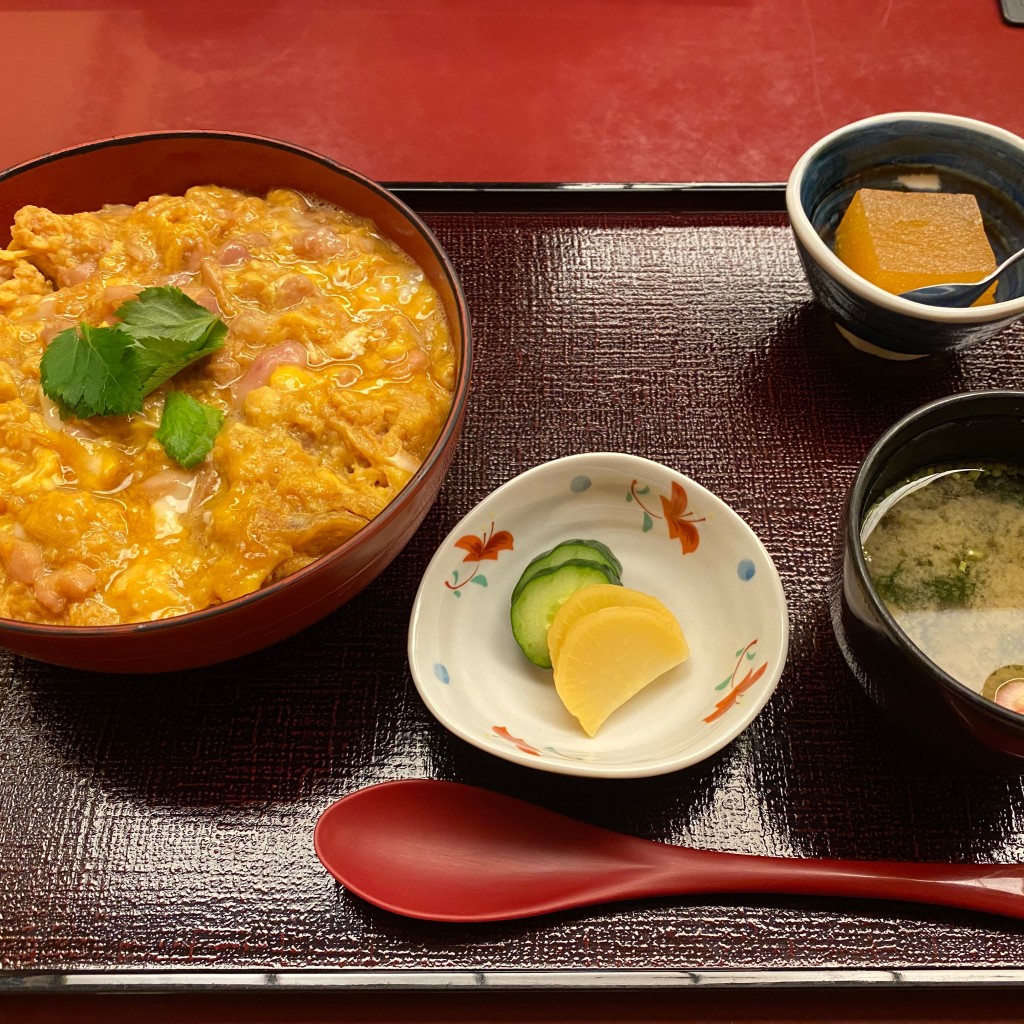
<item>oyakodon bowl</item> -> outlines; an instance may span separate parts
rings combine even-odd
[[[179,195],[192,186],[214,184],[262,196],[273,188],[290,188],[369,219],[421,267],[443,303],[458,364],[450,413],[436,442],[408,484],[383,511],[346,542],[300,570],[256,592],[203,610],[150,622],[91,627],[41,625],[0,618],[0,647],[44,662],[93,671],[146,673],[210,665],[257,650],[294,634],[338,608],[376,578],[407,544],[429,510],[446,475],[462,426],[471,372],[471,343],[468,314],[458,277],[434,235],[417,215],[379,184],[318,154],[279,141],[232,133],[187,131],[150,133],[116,138],[65,150],[0,173],[0,229],[6,233],[16,210],[30,203],[62,213],[96,210],[106,204],[133,204],[159,194]]]
[[[882,435],[866,456],[849,491],[841,523],[831,599],[832,624],[840,647],[850,668],[867,693],[897,725],[936,747],[942,756],[950,754],[983,767],[1024,772],[1024,716],[981,696],[939,667],[912,642],[887,608],[873,585],[862,545],[862,529],[867,513],[889,490],[926,468],[963,464],[969,460],[1020,465],[1024,442],[1024,392],[1012,391],[965,392],[926,404],[906,416]]]
[[[840,128],[813,145],[795,164],[788,181],[785,200],[800,257],[814,297],[834,320],[841,334],[858,349],[892,359],[907,359],[963,349],[988,340],[1024,316],[1024,263],[1007,270],[999,281],[994,304],[958,309],[925,306],[886,292],[850,270],[833,252],[835,231],[856,191],[860,188],[960,192],[976,195],[997,265],[1024,246],[1024,140],[1004,130],[972,119],[941,114],[908,112],[874,116]]]

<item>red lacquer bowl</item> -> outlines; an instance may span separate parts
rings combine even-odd
[[[459,361],[452,410],[437,442],[405,490],[374,520],[337,549],[290,576],[255,593],[206,610],[154,622],[98,627],[57,627],[0,619],[0,646],[39,661],[93,671],[139,673],[178,670],[216,663],[264,648],[309,626],[353,597],[381,573],[409,541],[430,508],[446,474],[461,430],[470,378],[471,344],[468,314],[458,277],[431,231],[410,209],[377,183],[319,155],[285,143],[241,134],[190,131],[152,133],[114,138],[55,153],[0,173],[0,245],[6,245],[15,210],[30,203],[66,213],[96,209],[107,203],[136,203],[156,194],[179,194],[197,184],[216,184],[262,195],[276,187],[290,187],[374,220],[380,231],[416,260],[436,288],[444,304]]]

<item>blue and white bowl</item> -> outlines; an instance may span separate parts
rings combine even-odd
[[[850,270],[833,252],[835,230],[858,188],[969,192],[976,195],[997,264],[1024,246],[1024,139],[1004,130],[973,119],[933,113],[905,112],[874,116],[840,128],[813,145],[797,162],[787,182],[786,202],[799,253],[814,296],[835,320],[840,333],[859,349],[890,358],[908,359],[967,348],[989,339],[1024,316],[1024,264],[1020,263],[1006,272],[998,283],[994,304],[958,309],[925,306],[886,292]]]

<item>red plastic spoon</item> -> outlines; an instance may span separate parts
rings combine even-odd
[[[1024,866],[987,864],[959,865],[777,858],[688,849],[611,832],[506,796],[453,782],[410,780],[373,785],[343,798],[322,813],[313,837],[317,854],[327,871],[353,893],[384,909],[407,916],[438,921],[491,921],[528,917],[574,907],[642,897],[723,893],[759,893],[876,898],[953,906],[1024,919]]]

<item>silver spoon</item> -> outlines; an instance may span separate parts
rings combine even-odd
[[[942,307],[961,308],[968,307],[988,289],[1000,276],[1005,270],[1024,258],[1024,249],[1021,249],[1006,260],[987,276],[976,282],[962,283],[946,283],[923,287],[902,293],[901,297],[923,304]]]

